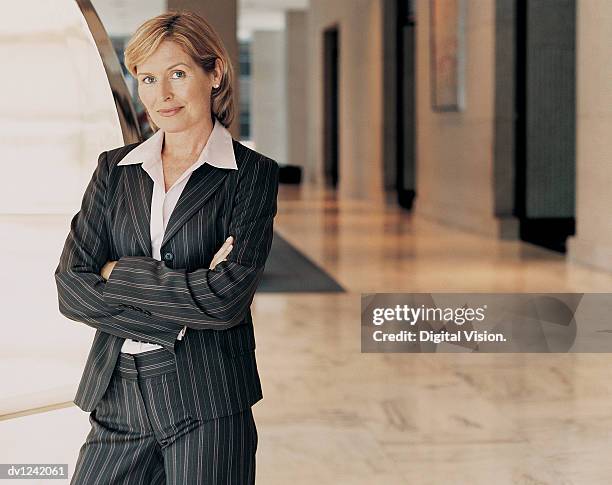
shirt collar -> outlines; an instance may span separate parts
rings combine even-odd
[[[215,118],[214,126],[205,146],[201,152],[197,161],[192,165],[193,170],[206,162],[218,168],[231,169],[238,169],[235,157],[231,133]],[[161,164],[161,153],[164,137],[164,130],[158,129],[153,135],[130,151],[117,165],[125,165],[143,163],[143,168],[149,168],[156,164]]]

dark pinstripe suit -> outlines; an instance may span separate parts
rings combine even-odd
[[[251,485],[255,483],[257,432],[251,409],[215,419],[200,421],[193,418],[182,402],[174,355],[162,348],[133,355],[121,352],[107,391],[89,416],[91,428],[81,448],[71,480],[71,485]]]
[[[157,343],[174,354],[182,403],[194,419],[207,420],[244,411],[263,397],[254,353],[255,343],[250,306],[272,244],[274,218],[277,211],[278,163],[233,140],[233,144],[238,170],[227,170],[204,164],[192,173],[169,220],[161,247],[162,262],[152,258],[149,224],[153,182],[139,164],[122,166],[116,165],[137,143],[103,152],[85,193],[80,211],[75,215],[55,273],[60,311],[67,317],[97,329],[74,402],[85,411],[93,411],[107,389],[125,338]],[[229,234],[234,236],[233,251],[213,270],[208,269],[213,256]],[[118,261],[107,282],[100,275],[100,269],[109,259]],[[175,339],[185,324],[190,328],[182,340]]]

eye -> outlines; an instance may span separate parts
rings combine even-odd
[[[174,71],[173,74],[176,74],[179,73],[183,75],[178,78],[184,78],[185,76],[185,72],[181,70],[176,70],[178,71]]]
[[[151,76],[146,76],[142,78],[142,82],[145,84],[151,84],[147,82],[146,83],[146,79],[152,78],[151,77]]]

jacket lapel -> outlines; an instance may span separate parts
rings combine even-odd
[[[206,202],[214,193],[229,173],[230,169],[217,168],[205,162],[193,172],[183,190],[171,215],[167,225],[161,247],[163,247],[167,242]]]
[[[126,173],[124,179],[124,189],[126,196],[128,210],[136,238],[145,256],[152,256],[150,229],[151,203],[153,190],[153,181],[142,167],[141,164],[131,164],[124,167]]]
[[[187,183],[183,190],[169,219],[161,246],[163,247],[167,242],[204,204],[214,193],[228,174],[230,170],[215,167],[205,162],[191,174]],[[135,234],[138,243],[145,256],[152,257],[152,252],[150,231],[151,205],[154,184],[152,180],[140,164],[125,165],[126,175],[124,179],[124,187],[129,215]]]

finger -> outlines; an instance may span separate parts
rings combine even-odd
[[[216,253],[213,259],[213,260],[218,261],[219,261],[230,253],[229,252],[228,250],[220,250],[220,251]]]
[[[224,242],[222,246],[221,246],[217,252],[217,254],[221,253],[227,249],[231,244],[232,243],[225,241],[227,242]]]
[[[226,240],[221,247],[214,256],[209,268],[212,269],[220,262],[224,260],[223,258],[229,254],[233,248],[233,243],[232,245],[233,237],[231,236],[226,239]]]
[[[225,249],[225,245],[222,245],[217,251],[215,254],[216,255],[221,254]]]

